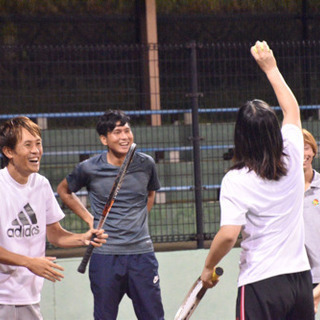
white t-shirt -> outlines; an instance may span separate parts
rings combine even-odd
[[[53,193],[51,186],[46,178],[36,173],[30,175],[27,184],[22,185],[15,181],[10,175],[6,167],[0,170],[0,206],[1,210],[0,219],[0,246],[15,253],[33,257],[45,257],[46,231],[46,225],[54,223],[62,219],[64,215]],[[40,294],[43,284],[43,278],[35,275],[26,268],[11,266],[0,264],[0,304],[8,304],[21,305],[39,303],[40,299]]]
[[[240,262],[240,272],[238,282],[239,287],[244,285],[282,274],[293,273],[310,269],[304,245],[303,200],[304,196],[303,149],[303,138],[301,130],[295,125],[288,124],[283,126],[282,131],[284,143],[284,152],[289,156],[285,158],[288,174],[277,181],[264,180],[257,176],[255,172],[244,168],[240,170],[230,170],[222,180],[220,204],[221,208],[221,225],[242,225],[242,236]]]

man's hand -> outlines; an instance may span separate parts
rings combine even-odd
[[[84,234],[83,235],[83,240],[84,245],[88,245],[91,243],[93,246],[98,247],[102,246],[102,244],[106,243],[106,238],[107,240],[108,236],[103,229],[91,229]],[[93,240],[92,242],[91,239],[93,235],[95,236]]]
[[[37,275],[53,282],[60,281],[63,277],[64,279],[64,275],[56,270],[57,269],[63,271],[64,269],[63,267],[53,262],[57,258],[55,257],[37,257],[35,258],[29,258],[27,263],[26,266],[31,272]]]

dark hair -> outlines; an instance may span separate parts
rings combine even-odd
[[[129,125],[130,117],[126,115],[123,111],[119,110],[108,110],[100,117],[97,123],[96,127],[96,131],[97,131],[99,135],[107,135],[108,132],[112,132],[116,126],[117,123],[120,122],[120,126],[124,126],[127,122]]]
[[[3,150],[4,147],[8,147],[12,150],[14,150],[18,142],[22,135],[22,128],[26,129],[29,132],[34,136],[39,135],[37,136],[41,137],[41,131],[38,125],[31,120],[27,117],[19,116],[21,117],[16,117],[8,120],[0,126],[0,146],[1,152],[3,159],[3,165],[7,167],[9,160],[4,153]]]
[[[266,102],[259,100],[247,101],[238,111],[234,135],[234,144],[235,144],[233,160],[234,164],[231,169],[240,169],[246,167],[251,171],[252,170],[259,176],[264,179],[271,180],[278,180],[288,172],[284,162],[284,156],[286,156],[283,150],[283,141],[279,122],[275,113]]]

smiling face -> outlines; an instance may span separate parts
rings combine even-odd
[[[11,176],[18,182],[22,184],[26,183],[30,174],[33,173],[38,172],[40,168],[40,161],[43,153],[42,142],[41,137],[37,135],[32,135],[29,131],[24,128],[21,128],[21,136],[16,145],[14,149],[6,148],[4,151],[9,160],[8,169]]]
[[[303,166],[304,170],[312,169],[312,162],[315,155],[315,154],[310,144],[306,143],[304,145],[304,159]]]
[[[118,122],[115,127],[112,131],[107,133],[107,136],[101,134],[100,139],[103,145],[108,146],[108,160],[112,163],[112,159],[109,158],[111,155],[111,158],[123,159],[129,150],[130,147],[133,142],[134,137],[130,127],[128,123],[127,123],[120,127],[120,122]]]

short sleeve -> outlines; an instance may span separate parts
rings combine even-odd
[[[63,219],[65,216],[62,210],[61,209],[59,204],[48,181],[47,180],[45,186],[46,192],[45,190],[46,202],[46,224],[48,225],[59,221]]]
[[[88,179],[85,171],[84,168],[83,162],[82,162],[78,164],[74,169],[66,178],[66,179],[68,183],[68,187],[71,192],[76,192],[80,190],[83,187],[87,185],[87,181]]]
[[[154,191],[159,190],[161,186],[160,183],[157,172],[155,163],[152,157],[149,158],[150,164],[150,177],[148,185],[148,191]]]
[[[220,224],[221,226],[226,225],[244,225],[246,222],[246,214],[248,210],[246,207],[244,199],[245,197],[241,196],[241,188],[234,180],[233,182],[232,176],[233,172],[231,170],[222,180],[220,196],[220,203],[221,213]]]

